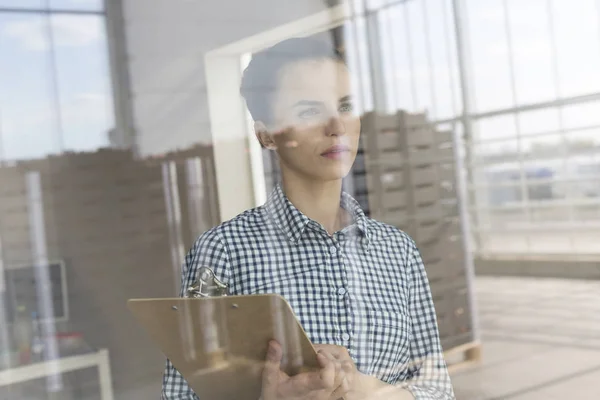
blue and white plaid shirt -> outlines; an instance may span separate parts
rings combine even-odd
[[[245,212],[203,234],[187,255],[182,275],[182,292],[197,280],[197,271],[202,266],[211,266],[217,278],[227,284],[232,295],[275,293],[282,295],[290,304],[312,342],[316,344],[336,344],[347,348],[359,371],[376,377],[390,384],[402,386],[410,390],[417,399],[438,400],[455,399],[441,348],[433,301],[421,256],[413,240],[397,228],[368,218],[355,200],[345,192],[341,197],[341,205],[353,218],[352,224],[330,236],[320,224],[301,213],[286,197],[281,187],[276,186],[265,205]],[[167,400],[199,399],[168,360],[163,380],[162,399]]]

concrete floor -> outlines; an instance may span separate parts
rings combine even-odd
[[[600,400],[600,282],[531,278],[515,278],[481,277],[476,279],[476,288],[480,330],[483,347],[483,362],[481,366],[452,375],[457,400],[498,400],[502,399],[519,400]]]

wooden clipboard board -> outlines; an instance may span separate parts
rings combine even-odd
[[[129,309],[160,349],[187,381],[192,390],[202,399],[219,400],[258,400],[261,393],[261,376],[269,340],[276,339],[283,347],[283,357],[281,369],[291,376],[301,372],[319,369],[316,351],[286,300],[282,296],[274,294],[212,297],[195,299],[181,298],[147,299],[132,299],[128,301]]]

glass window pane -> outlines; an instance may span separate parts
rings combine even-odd
[[[512,41],[513,61],[515,77],[515,84],[517,103],[522,104],[534,103],[552,99],[557,97],[553,68],[553,59],[548,12],[548,0],[529,0],[525,1],[510,1],[508,9]]]
[[[560,86],[560,96],[566,97],[597,92],[600,88],[600,47],[598,25],[598,10],[595,4],[595,0],[554,0],[552,4],[556,30],[556,41]]]
[[[501,140],[509,138],[513,138],[517,136],[515,117],[515,115],[513,114],[499,116],[481,119],[474,122],[473,126],[475,134],[475,141],[480,142],[495,140]]]
[[[99,11],[103,9],[104,0],[50,0],[50,9],[72,10],[95,11]]]
[[[373,110],[373,99],[371,73],[369,59],[369,54],[367,42],[367,35],[366,22],[364,17],[359,17],[353,22],[355,44],[357,53],[357,58],[359,62],[362,99],[364,108],[363,112]]]
[[[459,91],[458,82],[458,78],[457,61],[453,50],[454,46],[454,40],[452,18],[452,8],[448,1],[442,0],[423,0],[426,10],[427,26],[429,38],[428,44],[430,46],[433,83],[435,90],[435,110],[432,110],[432,116],[436,119],[440,119],[449,118],[455,116],[460,108],[457,101],[457,95]]]
[[[368,10],[377,10],[381,8],[386,5],[387,2],[388,4],[388,0],[363,0],[364,4],[365,3]]]
[[[560,128],[559,115],[558,110],[554,108],[547,108],[549,109],[544,109],[521,113],[517,115],[519,123],[519,129],[522,135],[534,135],[542,133],[558,132]]]
[[[391,7],[387,12],[389,16],[391,30],[392,58],[395,70],[393,82],[396,84],[393,87],[397,109],[408,111],[416,109],[415,90],[415,85],[412,76],[410,46],[410,42],[407,33],[406,24],[405,7],[401,5]]]
[[[514,106],[512,87],[510,79],[509,58],[509,51],[505,26],[505,15],[501,0],[466,0],[468,23],[467,30],[472,63],[473,83],[475,95],[474,104],[476,111],[482,112]]]
[[[474,147],[474,157],[478,164],[490,164],[517,160],[519,156],[519,141],[516,139],[512,139],[508,140],[496,141],[493,142],[476,144]]]
[[[34,8],[38,9],[38,8],[42,9],[45,3],[45,0],[0,0],[0,7],[13,8],[18,8],[29,9]]]
[[[51,17],[54,31],[56,62],[58,79],[58,89],[60,97],[60,113],[64,132],[63,139],[65,149],[77,151],[92,151],[100,147],[108,146],[108,132],[114,125],[110,80],[108,68],[106,35],[102,17],[90,15],[55,15]]]
[[[390,13],[386,12],[379,12],[377,15],[377,20],[380,40],[380,44],[382,49],[381,54],[382,58],[383,80],[386,83],[385,88],[385,103],[386,112],[391,114],[396,112],[397,108],[396,101],[397,94],[393,85],[387,84],[395,81],[395,68],[393,56],[395,50],[393,43],[393,32],[390,17]]]
[[[600,102],[590,102],[592,103],[573,104],[562,108],[563,122],[565,128],[570,128],[591,127],[600,125]]]
[[[539,225],[546,224],[553,222],[565,222],[570,220],[570,207],[563,204],[540,204],[541,201],[537,201],[531,198],[532,205],[530,208],[530,215],[531,221]],[[539,242],[540,245],[549,243],[545,240]],[[540,207],[535,207],[538,203]],[[546,252],[550,249],[546,248]],[[531,189],[535,189],[533,186]]]
[[[559,157],[540,160],[527,160],[523,163],[524,175],[526,182],[533,184],[540,184],[552,181],[564,179],[565,163],[564,158]]]
[[[367,74],[368,72],[361,69],[360,60],[360,55],[358,51],[355,24],[351,21],[345,21],[343,32],[344,38],[344,53],[351,75],[352,94],[356,99],[356,111],[360,116],[364,111],[365,96],[363,92],[363,74]]]
[[[542,135],[537,136],[525,137],[520,138],[521,150],[528,158],[534,159],[543,157],[544,158],[560,156],[564,154],[564,138],[558,133],[554,134]]]
[[[365,8],[365,0],[352,0],[353,10],[354,13],[356,14],[360,14],[364,12]]]
[[[434,111],[433,107],[431,73],[428,57],[428,49],[425,25],[423,5],[423,1],[412,1],[405,4],[408,21],[408,28],[410,31],[410,44],[413,75],[414,84],[416,89],[415,108],[411,111],[416,112],[426,112],[431,115]]]
[[[48,17],[32,14],[11,14],[0,14],[0,83],[0,115],[2,150],[2,158],[9,160],[39,158],[51,153],[59,153],[61,141],[56,100],[53,88],[53,78],[48,35]]]
[[[597,151],[600,149],[600,127],[589,129],[585,129],[574,131],[566,132],[566,141],[568,145],[568,150],[571,152],[577,153]]]

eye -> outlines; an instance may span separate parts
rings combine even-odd
[[[345,102],[347,103],[342,103],[340,106],[339,111],[343,113],[348,113],[353,111],[354,109],[353,104],[350,102]]]
[[[320,114],[320,110],[318,108],[314,107],[310,108],[309,108],[302,111],[298,114],[299,117],[305,119],[314,117]]]

